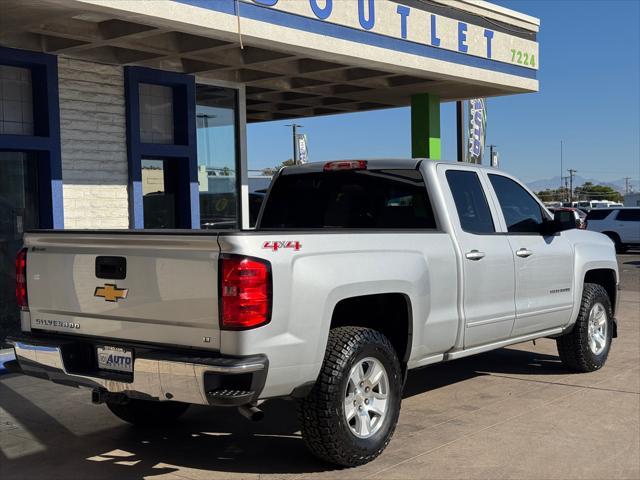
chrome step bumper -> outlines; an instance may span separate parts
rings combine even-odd
[[[238,357],[180,354],[165,349],[117,344],[134,350],[133,374],[101,371],[96,369],[91,352],[95,351],[95,341],[88,339],[70,339],[58,340],[49,336],[25,335],[6,339],[14,348],[17,363],[24,374],[49,380],[60,384],[77,387],[84,387],[135,398],[163,401],[176,401],[194,404],[234,406],[257,401],[265,383],[269,360],[263,355]],[[244,390],[247,395],[224,398],[218,392]]]

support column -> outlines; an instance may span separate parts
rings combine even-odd
[[[240,196],[239,202],[240,208],[240,214],[238,219],[238,223],[241,229],[245,230],[250,228],[249,184],[248,160],[247,151],[247,133],[246,110],[246,87],[241,85],[238,89],[238,153],[236,178],[237,184],[237,190]]]
[[[463,101],[456,101],[456,126],[457,148],[457,162],[465,162],[465,147],[464,143],[465,138],[464,129],[464,118]]]
[[[441,160],[440,115],[440,97],[429,94],[417,94],[412,96],[411,101],[411,120],[412,154],[412,158],[428,158],[434,160]]]

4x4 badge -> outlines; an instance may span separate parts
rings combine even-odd
[[[299,241],[264,241],[262,248],[265,249],[271,250],[275,252],[281,249],[292,249],[298,251],[301,249],[302,245]]]
[[[124,288],[118,288],[116,284],[106,284],[102,287],[96,287],[94,294],[95,297],[100,297],[105,299],[105,301],[116,302],[120,299],[125,299],[128,294],[128,289]]]

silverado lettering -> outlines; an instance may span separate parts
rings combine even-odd
[[[35,321],[36,326],[51,327],[65,328],[72,329],[80,329],[80,324],[76,322],[63,321],[47,319],[39,319],[38,317]]]

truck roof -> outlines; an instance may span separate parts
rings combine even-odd
[[[424,158],[406,159],[408,158],[380,158],[372,159],[360,158],[358,159],[338,159],[320,162],[314,162],[298,165],[285,167],[281,172],[282,175],[317,172],[323,171],[325,165],[330,162],[341,162],[358,161],[363,160],[367,162],[367,168],[375,170],[388,169],[416,169],[423,160],[427,160],[434,165],[441,163],[461,165],[459,162],[443,161],[435,161]],[[475,164],[463,163],[464,167],[476,167],[481,168],[484,166]]]

